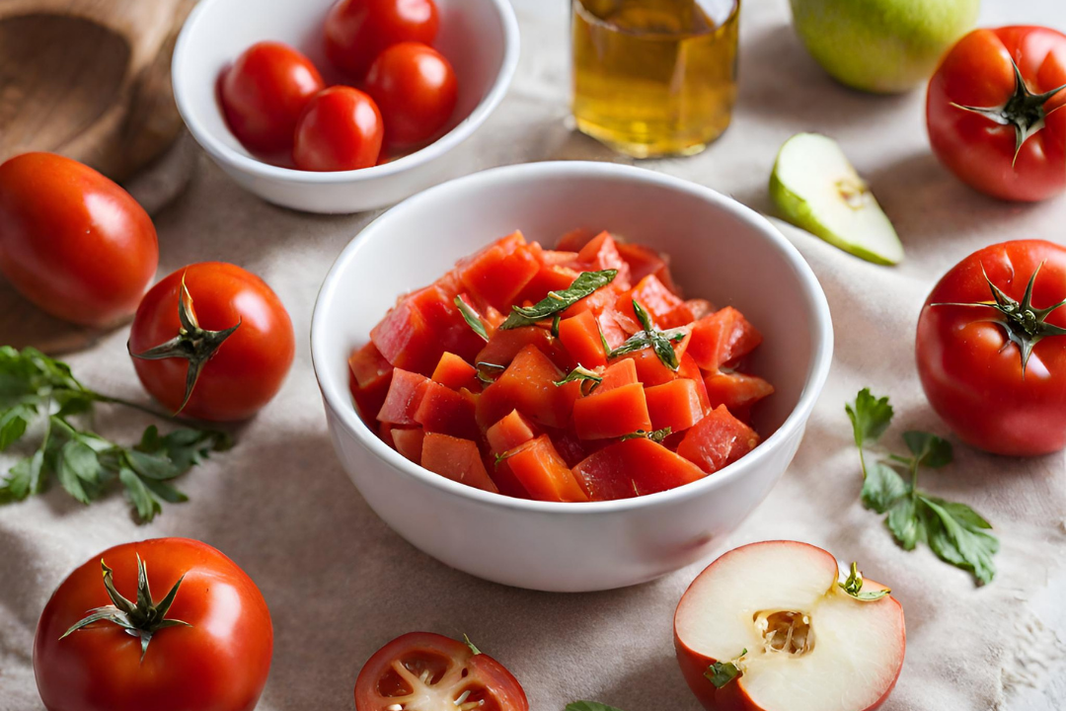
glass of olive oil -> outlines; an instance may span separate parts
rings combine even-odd
[[[572,0],[573,87],[572,111],[579,130],[619,151],[638,158],[700,153],[727,128],[735,101],[739,0]]]

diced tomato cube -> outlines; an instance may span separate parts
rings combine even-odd
[[[660,319],[660,326],[665,329],[669,329],[688,325],[704,317],[713,311],[713,307],[710,302],[703,299],[692,299],[681,303]]]
[[[543,250],[540,256],[541,262],[547,266],[562,266],[571,263],[577,259],[578,251]]]
[[[445,351],[432,374],[432,380],[454,390],[465,388],[473,392],[480,390],[481,383],[477,377],[477,370],[459,356]]]
[[[580,396],[580,383],[576,381],[555,387],[554,382],[561,380],[564,374],[534,345],[528,345],[518,353],[508,367],[494,382],[483,391],[477,403],[477,421],[485,429],[515,409],[539,423],[551,427],[562,427],[568,422],[576,399]]]
[[[475,399],[467,390],[455,391],[438,383],[429,381],[421,401],[414,415],[414,420],[428,432],[441,433],[463,438],[474,439],[478,436],[479,431],[475,418]]]
[[[493,459],[486,460],[486,466],[493,481],[501,494],[514,497],[527,499],[532,498],[521,483],[508,466],[506,460],[502,460],[496,461]]]
[[[350,370],[349,377],[349,385],[358,413],[363,420],[372,426],[380,409],[384,403],[391,384],[393,369],[390,368],[388,372],[365,387],[359,387],[354,374]]]
[[[541,264],[534,254],[525,244],[498,243],[459,266],[459,274],[462,282],[475,298],[500,310],[507,310],[525,286],[541,270]]]
[[[704,412],[695,381],[685,378],[679,378],[670,382],[647,388],[645,394],[648,410],[651,420],[651,429],[658,430],[669,427],[672,433],[687,429],[702,419]]]
[[[393,371],[392,379],[385,399],[377,415],[378,420],[398,425],[414,425],[419,424],[415,418],[415,414],[421,404],[422,400],[431,381],[420,374],[397,368]]]
[[[631,359],[621,359],[606,368],[603,374],[601,383],[595,389],[594,394],[600,394],[615,388],[627,385],[639,383],[635,362]]]
[[[709,412],[712,408],[702,372],[691,356],[687,352],[680,358],[680,367],[678,373],[679,378],[686,378],[692,380],[695,385],[700,402],[703,409],[704,413]]]
[[[393,441],[393,445],[400,454],[411,461],[417,464],[421,464],[421,457],[424,435],[424,431],[421,427],[407,428],[401,428],[393,427],[391,434]]]
[[[597,321],[591,313],[587,311],[570,318],[564,319],[560,322],[558,338],[573,360],[587,368],[593,368],[606,365],[607,359]]]
[[[514,475],[533,499],[547,501],[565,501],[574,502],[587,500],[587,496],[562,458],[556,450],[549,437],[545,434],[527,442],[508,452],[504,461]]]
[[[737,372],[731,373],[712,373],[706,377],[705,382],[710,402],[714,408],[724,404],[730,411],[735,413],[740,410],[749,408],[757,402],[773,393],[774,389],[772,385],[762,378]]]
[[[472,358],[485,343],[466,323],[452,299],[436,286],[430,286],[403,297],[400,301],[371,332],[371,339],[383,356],[396,367],[426,375],[432,372],[444,351],[450,351],[466,359]]]
[[[656,276],[650,275],[641,280],[635,287],[619,296],[615,306],[620,312],[637,320],[632,301],[638,302],[649,314],[652,318],[653,322],[663,328],[667,328],[663,323],[663,317],[685,303],[670,291],[666,287]]]
[[[384,377],[392,370],[392,366],[381,354],[371,341],[362,347],[354,351],[349,359],[349,366],[359,388],[366,388],[379,379]]]
[[[534,438],[537,434],[535,426],[517,410],[513,410],[487,429],[486,436],[491,451],[495,454],[501,454],[522,444]]]
[[[734,362],[747,355],[761,343],[763,337],[744,317],[739,311],[732,307],[726,307],[697,321],[693,326],[693,335],[690,351],[700,368],[712,372],[725,364]]]
[[[509,234],[496,240],[496,241],[471,255],[466,256],[458,261],[455,270],[456,274],[460,273],[463,268],[473,263],[485,255],[495,250],[499,250],[506,254],[509,254],[519,247],[528,244],[523,234],[519,229]]]
[[[554,249],[566,251],[578,252],[597,235],[593,230],[586,228],[578,228],[568,232],[559,238]]]
[[[570,367],[569,357],[552,336],[548,329],[536,327],[521,327],[515,329],[497,330],[487,343],[477,354],[474,361],[475,365],[481,362],[506,366],[512,362],[519,352],[532,345],[550,358],[555,363],[561,367]]]
[[[546,298],[549,291],[559,291],[567,289],[580,274],[575,269],[559,264],[548,264],[540,267],[536,274],[524,286],[516,298],[516,302],[522,302],[529,301],[534,303]]]
[[[548,433],[551,440],[557,451],[567,465],[572,467],[585,458],[588,453],[586,443],[582,442],[570,428],[554,430]]]
[[[634,331],[628,331],[622,324],[619,313],[613,309],[607,309],[596,316],[597,322],[602,333],[609,347],[613,349],[621,346]]]
[[[392,448],[395,448],[395,442],[392,433],[394,426],[390,423],[384,422],[379,424],[378,431],[379,438]]]
[[[670,273],[668,258],[646,246],[635,244],[618,243],[617,248],[621,256],[630,266],[630,279],[635,283],[650,275],[654,275],[673,293],[680,296],[680,290],[674,282]]]
[[[603,231],[586,244],[580,251],[576,260],[571,266],[580,271],[600,271],[608,269],[614,269],[618,272],[613,282],[627,289],[630,282],[630,271],[628,263],[619,254],[617,243],[608,232]]]
[[[705,474],[696,466],[657,443],[645,438],[635,438],[612,444],[591,455],[576,466],[572,471],[593,501],[611,500],[634,497],[667,490],[702,478]]]
[[[452,480],[477,488],[495,493],[499,491],[489,476],[476,443],[472,441],[437,433],[426,433],[422,444],[421,465],[425,468]]]
[[[639,384],[630,384],[611,389],[604,392],[595,391],[591,396],[581,398],[574,403],[573,412],[574,426],[577,436],[583,440],[604,439],[622,436],[641,430],[651,430],[651,421],[643,387]]]
[[[707,473],[713,473],[742,457],[756,447],[760,440],[758,434],[748,426],[734,417],[724,406],[719,406],[689,430],[677,449],[678,454],[694,463]]]

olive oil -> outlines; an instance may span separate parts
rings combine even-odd
[[[736,67],[739,0],[572,0],[573,86],[572,110],[578,129],[621,152],[638,158],[699,153],[728,127],[736,95]]]

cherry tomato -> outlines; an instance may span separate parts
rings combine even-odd
[[[312,99],[300,119],[296,130],[293,159],[297,169],[311,171],[338,171],[360,169],[376,165],[383,140],[382,116],[375,102],[364,92],[345,86],[335,86],[321,92]]]
[[[916,345],[918,370],[925,392],[934,409],[960,438],[978,448],[995,453],[1026,456],[1054,452],[1066,446],[1066,305],[1066,248],[1043,240],[1018,240],[990,246],[967,257],[944,276],[929,295],[919,320]]]
[[[438,711],[446,708],[461,711],[528,711],[529,707],[525,694],[515,677],[496,660],[458,641],[433,633],[413,632],[394,639],[378,651],[366,662],[357,679],[355,690],[356,711],[392,711],[399,706],[405,711]]]
[[[312,97],[325,87],[322,77],[308,58],[290,46],[277,42],[260,42],[250,47],[223,73],[220,83],[220,99],[227,122],[236,137],[250,151],[268,153],[289,150],[293,143],[293,135],[299,116]]]
[[[375,99],[384,117],[386,141],[391,145],[420,143],[432,137],[442,129],[452,115],[457,101],[457,81],[451,65],[440,53],[428,46],[417,42],[404,42],[392,46],[382,52],[373,63],[367,76],[366,90]]]
[[[13,158],[0,165],[0,270],[17,290],[42,310],[62,319],[94,327],[110,326],[133,312],[156,271],[158,259],[157,233],[147,213],[125,190],[96,171],[76,161],[49,153],[28,153]]]
[[[388,46],[405,41],[432,42],[436,36],[439,25],[438,11],[433,0],[339,0],[330,10],[325,23],[325,47],[327,56],[334,65],[357,79],[363,78],[374,59]]]
[[[932,148],[942,163],[971,187],[997,198],[1021,201],[1040,201],[1066,190],[1066,111],[1056,111],[1066,103],[1066,91],[1057,91],[1066,85],[1066,35],[1048,28],[1019,26],[996,29],[978,29],[963,37],[947,55],[930,82],[927,100],[927,123]]]
[[[200,420],[229,421],[249,418],[275,396],[291,366],[294,355],[294,334],[291,319],[278,297],[260,278],[237,266],[219,262],[203,262],[179,269],[155,285],[145,296],[135,316],[128,345],[138,375],[145,389],[167,408]]]
[[[33,651],[33,665],[40,695],[48,711],[252,711],[268,678],[274,635],[269,610],[257,586],[233,561],[207,544],[183,538],[163,538],[116,546],[92,558],[76,570],[59,586],[45,607],[38,624]],[[70,631],[95,612],[107,613],[104,618]],[[132,624],[136,633],[119,625],[124,622]],[[139,573],[145,573],[145,585],[139,584]],[[169,605],[168,593],[177,590]]]

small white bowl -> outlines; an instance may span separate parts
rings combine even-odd
[[[304,211],[327,213],[349,213],[386,206],[455,175],[446,154],[467,139],[487,118],[504,97],[513,76],[519,55],[519,31],[509,0],[436,0],[440,15],[440,32],[433,45],[447,57],[455,69],[459,87],[458,103],[446,133],[432,144],[389,163],[355,171],[325,172],[300,171],[264,163],[249,153],[228,129],[217,100],[216,87],[219,74],[253,43],[265,40],[283,41],[301,50],[315,63],[328,83],[344,83],[325,58],[322,37],[324,19],[334,0],[202,0],[187,20],[177,40],[172,63],[172,80],[177,108],[195,139],[226,173],[246,189],[272,203]]]
[[[829,309],[818,280],[795,248],[760,215],[731,199],[696,184],[643,169],[605,163],[545,162],[487,170],[429,189],[382,214],[345,248],[325,279],[316,304],[311,331],[312,355],[334,444],[342,464],[372,509],[406,540],[444,563],[483,578],[514,586],[553,591],[587,591],[613,588],[647,581],[700,559],[761,502],[792,460],[830,367],[833,339]],[[757,427],[767,437],[753,452],[713,475],[669,491],[627,500],[586,503],[552,503],[511,498],[467,487],[416,466],[381,441],[356,414],[348,388],[348,355],[367,341],[370,330],[401,293],[432,283],[459,258],[516,229],[548,246],[575,227],[604,229],[670,254],[675,277],[690,297],[706,297],[719,306],[736,305],[766,337],[751,363],[754,371],[769,379],[778,390],[763,405]]]

